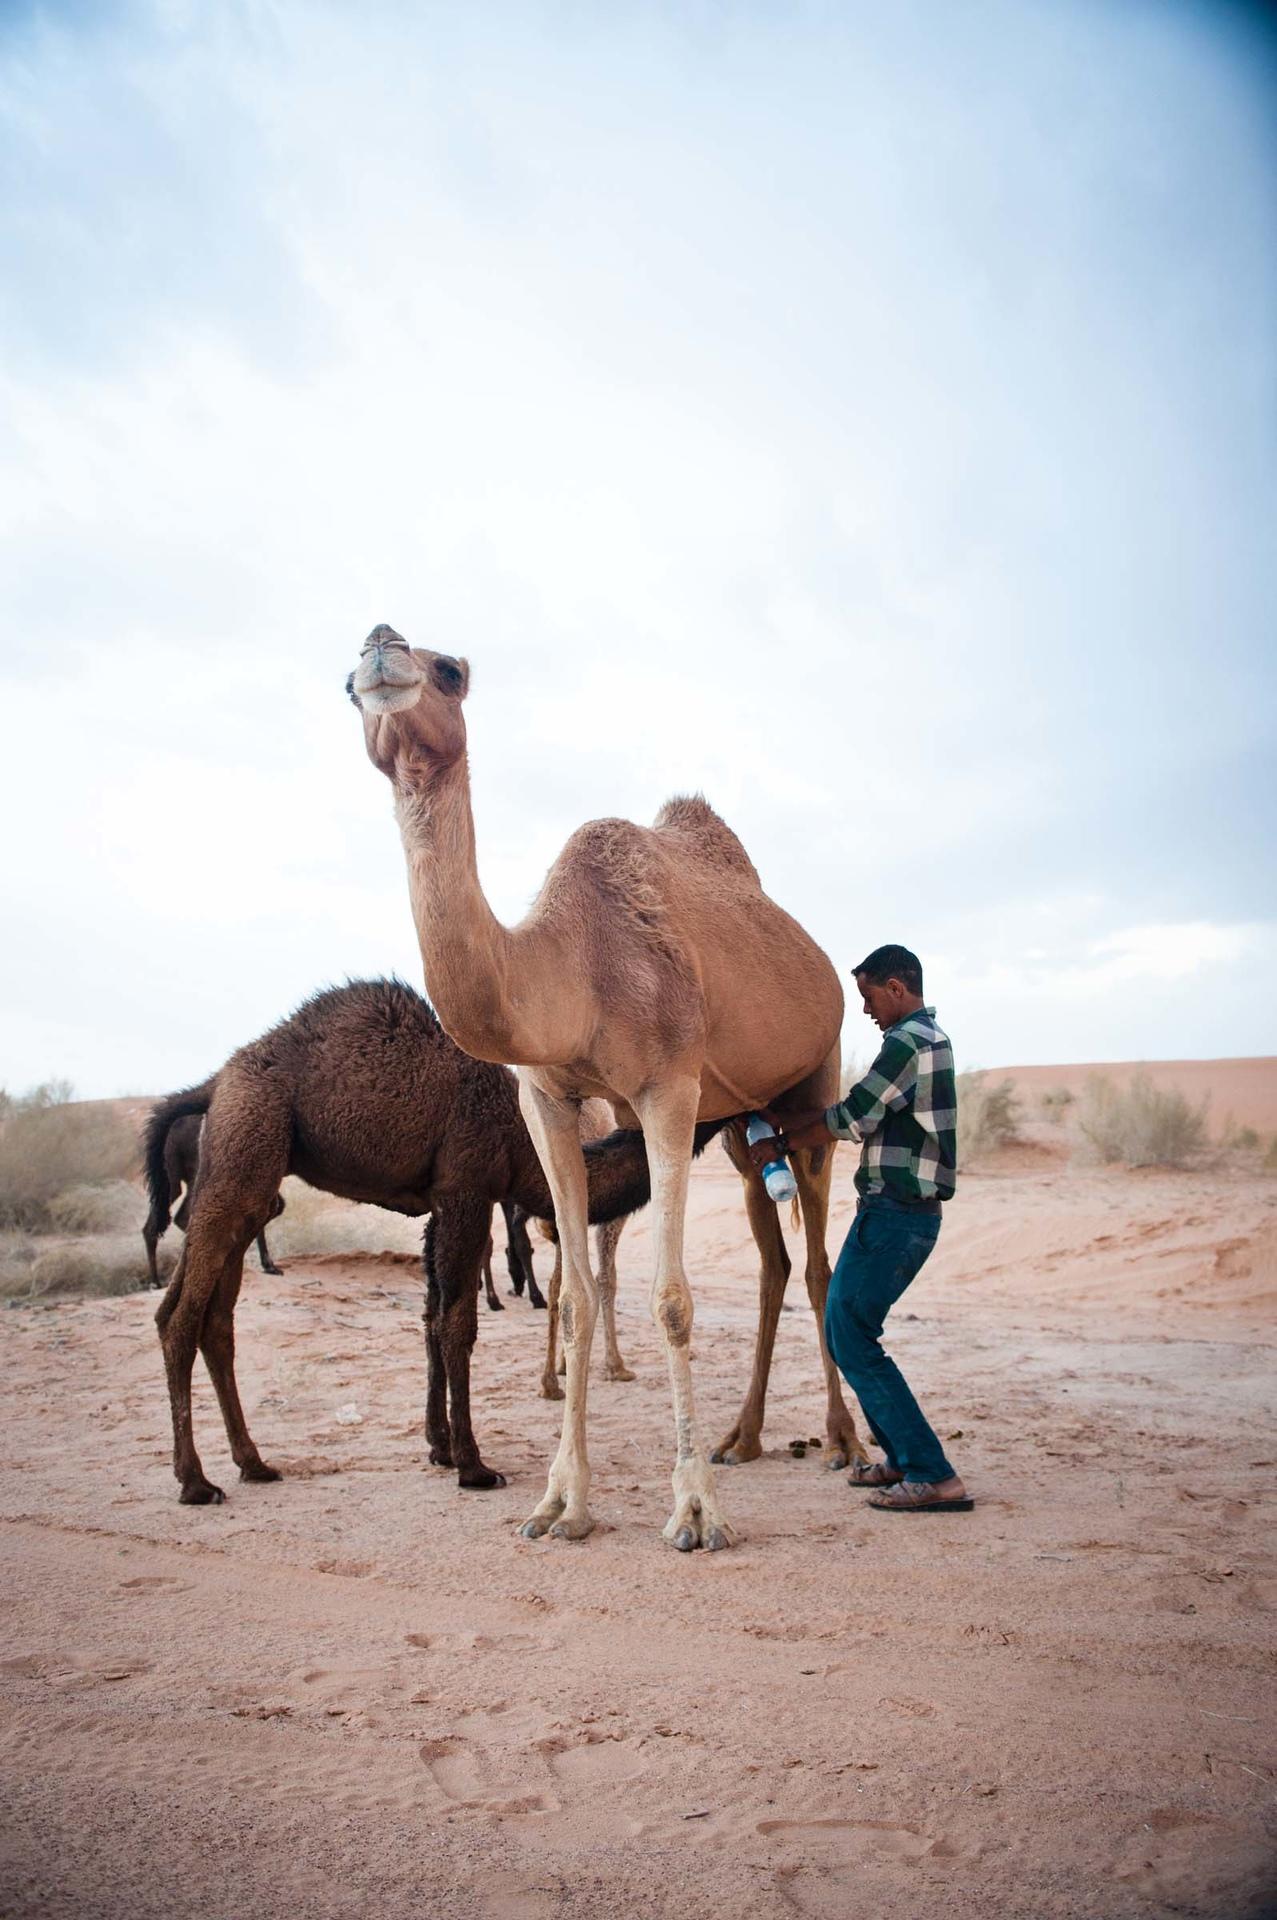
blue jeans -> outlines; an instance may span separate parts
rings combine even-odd
[[[890,1467],[901,1473],[906,1481],[933,1483],[952,1477],[954,1471],[896,1364],[884,1351],[879,1341],[887,1313],[909,1286],[933,1250],[941,1224],[939,1214],[912,1213],[883,1195],[862,1200],[830,1280],[825,1317],[825,1334],[830,1353],[859,1400],[869,1426]]]

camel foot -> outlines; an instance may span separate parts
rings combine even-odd
[[[733,1466],[760,1458],[762,1453],[760,1435],[743,1435],[739,1427],[732,1430],[709,1455],[712,1463]]]
[[[553,1537],[566,1540],[577,1541],[585,1538],[593,1531],[595,1523],[588,1509],[581,1509],[574,1513],[568,1511],[550,1527],[550,1532]]]
[[[450,1446],[439,1442],[429,1444],[428,1453],[428,1460],[431,1465],[447,1468],[451,1468],[455,1465]]]
[[[689,1552],[702,1547],[710,1551],[722,1550],[735,1544],[737,1535],[721,1516],[707,1514],[700,1502],[693,1501],[677,1508],[663,1530],[663,1538],[681,1552]]]
[[[838,1472],[857,1464],[870,1465],[871,1458],[857,1437],[853,1434],[850,1438],[830,1436],[823,1460],[825,1471]]]
[[[487,1298],[487,1304],[490,1311],[504,1311],[504,1303],[494,1295]]]
[[[556,1373],[561,1377],[565,1377],[567,1372],[567,1366],[566,1353],[562,1353],[559,1357],[556,1368]]]
[[[223,1490],[202,1477],[183,1484],[179,1496],[179,1503],[196,1505],[224,1503],[225,1497]]]
[[[547,1301],[533,1282],[529,1289],[529,1303],[535,1309],[544,1311],[547,1307]]]
[[[523,1537],[535,1540],[548,1533],[565,1540],[581,1540],[593,1530],[595,1523],[584,1501],[571,1501],[550,1490],[520,1530]]]
[[[539,1396],[552,1401],[565,1399],[564,1390],[559,1386],[557,1378],[553,1375],[548,1374],[542,1377]]]
[[[636,1377],[635,1373],[623,1364],[619,1362],[615,1364],[608,1363],[605,1367],[605,1378],[610,1381],[623,1382],[633,1381]]]
[[[265,1274],[277,1277],[282,1277],[284,1271],[279,1265],[273,1264],[261,1266],[261,1271]]]
[[[474,1467],[459,1469],[458,1484],[461,1489],[470,1490],[487,1490],[504,1487],[507,1483],[504,1475],[479,1461]]]
[[[280,1471],[269,1466],[259,1458],[248,1461],[240,1466],[240,1477],[242,1481],[264,1483],[279,1481],[283,1477]]]

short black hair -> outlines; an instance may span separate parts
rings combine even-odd
[[[874,950],[852,970],[855,977],[865,975],[873,985],[884,985],[891,978],[898,979],[910,993],[921,996],[923,989],[923,975],[921,963],[913,952],[899,944],[886,944]]]

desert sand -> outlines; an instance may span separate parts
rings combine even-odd
[[[506,1490],[469,1495],[424,1462],[419,1284],[409,1255],[293,1259],[282,1281],[249,1271],[239,1314],[239,1371],[250,1423],[280,1485],[237,1483],[209,1384],[197,1369],[196,1432],[224,1507],[178,1506],[152,1296],[12,1307],[2,1315],[6,1439],[0,1505],[5,1587],[3,1912],[74,1917],[485,1916],[537,1920],[560,1914],[824,1920],[1260,1914],[1274,1865],[1274,1359],[1277,1180],[1232,1161],[1191,1173],[1088,1171],[1045,1129],[964,1180],[932,1261],[888,1327],[892,1344],[979,1502],[970,1516],[888,1517],[790,1442],[822,1431],[822,1401],[812,1323],[799,1276],[781,1323],[762,1460],[724,1473],[738,1549],[683,1557],[661,1544],[672,1444],[662,1349],[646,1316],[647,1222],[636,1220],[621,1243],[620,1342],[637,1380],[592,1386],[595,1535],[580,1545],[518,1539],[515,1528],[540,1495],[560,1411],[535,1395],[545,1318],[518,1301],[479,1322],[474,1417],[486,1457],[510,1476]],[[713,1147],[694,1172],[689,1238],[699,1414],[713,1436],[732,1422],[753,1346],[755,1261],[733,1172]],[[835,1222],[849,1219],[853,1156],[838,1159]]]

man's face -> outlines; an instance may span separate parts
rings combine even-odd
[[[872,982],[866,975],[856,975],[857,987],[861,994],[864,1013],[883,1031],[902,1016],[906,1002],[912,998],[901,981],[893,977],[880,984]]]

